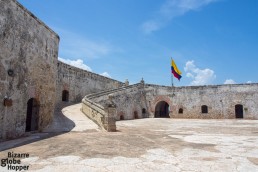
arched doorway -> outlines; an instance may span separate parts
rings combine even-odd
[[[243,118],[243,105],[239,104],[237,105],[235,105],[235,114],[236,118]]]
[[[124,115],[120,115],[120,120],[124,120]]]
[[[167,102],[163,101],[162,101],[158,103],[155,108],[155,118],[170,118],[169,113],[169,104]]]
[[[202,105],[201,107],[202,113],[208,113],[208,106],[206,105]]]
[[[146,109],[144,107],[142,110],[142,117],[145,118],[146,118]]]
[[[139,119],[138,112],[136,111],[134,111],[134,119]]]
[[[34,131],[38,130],[39,122],[39,104],[36,99],[32,98],[27,102],[27,108],[26,125],[26,132],[33,131]]]
[[[183,108],[180,108],[178,112],[179,114],[183,114]]]
[[[120,111],[117,116],[118,116],[117,119],[118,120],[124,120],[125,118],[124,116],[124,112],[122,111]]]
[[[68,102],[69,100],[69,92],[67,90],[63,90],[62,93],[62,101]]]

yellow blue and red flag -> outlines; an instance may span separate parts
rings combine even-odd
[[[175,78],[177,78],[180,82],[180,80],[182,76],[181,77],[182,72],[178,69],[173,59],[171,62],[171,71]]]

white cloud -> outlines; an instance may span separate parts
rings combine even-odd
[[[148,21],[144,23],[143,22],[142,27],[143,31],[147,34],[149,34],[153,32],[154,31],[158,30],[160,27],[160,26],[157,22],[153,21]]]
[[[58,61],[59,59],[60,61],[75,67],[86,70],[92,72],[92,70],[88,65],[84,64],[83,60],[79,59],[75,60],[68,59],[64,59],[60,57],[58,57]],[[104,72],[99,75],[101,75],[106,77],[111,78],[110,74],[108,72]]]
[[[253,82],[251,81],[247,81],[248,84],[249,82],[249,84]]]
[[[106,77],[111,78],[111,77],[108,72],[104,72],[101,74],[99,74]]]
[[[211,84],[216,77],[215,72],[212,70],[207,68],[205,69],[201,69],[195,66],[194,61],[188,61],[186,64],[186,66],[184,68],[187,77],[193,79],[190,84],[191,85],[204,85]]]
[[[77,68],[83,69],[88,71],[92,71],[92,69],[88,66],[85,64],[84,64],[83,60],[79,59],[75,60],[65,59],[59,57],[58,59],[63,62],[72,66],[79,67]]]
[[[187,73],[186,76],[190,78],[194,78],[194,75],[190,73]]]
[[[217,1],[219,0],[167,0],[162,6],[160,10],[163,14],[169,17],[173,17],[181,15],[192,10],[197,10],[204,6],[205,6],[213,2]]]
[[[156,18],[148,20],[142,24],[142,31],[143,29],[144,33],[149,34],[157,30],[158,30],[175,17],[183,15],[188,12],[198,10],[207,5],[213,2],[219,1],[217,0],[166,0],[166,1],[161,7],[156,17]]]
[[[236,82],[232,79],[228,79],[223,83],[226,84],[236,84]]]

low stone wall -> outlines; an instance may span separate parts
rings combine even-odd
[[[116,109],[114,104],[110,103],[104,108],[104,107],[98,104],[97,104],[85,97],[82,101],[82,109],[81,109],[84,114],[98,125],[100,128],[110,132],[116,131],[116,122],[114,117],[116,113]]]
[[[136,119],[145,118],[149,117],[147,110],[147,102],[145,98],[144,89],[144,83],[137,83],[139,84],[129,85],[131,86],[122,87],[117,89],[104,92],[96,93],[97,94],[88,95],[89,98],[96,103],[100,104],[101,105],[105,105],[109,99],[109,95],[112,94],[113,96],[113,101],[117,106],[117,111],[116,120],[129,120]]]

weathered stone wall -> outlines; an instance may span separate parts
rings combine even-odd
[[[58,61],[57,84],[56,97],[57,103],[63,102],[62,101],[62,92],[65,90],[69,92],[69,102],[81,102],[82,98],[86,95],[97,92],[103,90],[114,89],[122,86],[124,84],[123,83],[91,72],[77,68],[73,66],[66,64],[62,62]]]
[[[258,119],[258,84],[221,85],[215,86],[203,86],[181,87],[177,87],[175,88],[163,86],[146,84],[136,84],[138,85],[128,87],[110,92],[99,94],[92,98],[93,101],[103,105],[108,100],[107,95],[111,93],[114,97],[114,101],[117,106],[117,120],[120,120],[120,116],[123,115],[124,119],[136,119],[135,115],[136,113],[138,118],[149,117],[155,117],[155,109],[158,103],[162,101],[166,102],[169,106],[169,114],[171,118],[191,118],[214,119],[236,119],[235,109],[235,105],[243,105],[243,119]],[[208,113],[202,113],[201,109],[202,105],[208,106]],[[178,113],[180,108],[182,108],[183,112],[182,114]],[[143,113],[145,108],[146,112]]]
[[[85,95],[96,93],[88,97],[83,110],[94,119],[94,111],[98,110],[100,111],[95,120],[108,130],[109,124],[112,120],[109,114],[115,115],[116,120],[125,119],[132,119],[150,117],[154,117],[155,112],[155,108],[160,101],[168,102],[169,108],[171,118],[219,118],[232,119],[236,118],[235,111],[235,105],[239,104],[243,106],[243,119],[258,119],[258,84],[227,85],[211,86],[179,87],[174,88],[141,83],[136,85],[128,86],[118,81],[90,72],[68,65],[57,60],[59,39],[58,35],[49,28],[15,0],[0,0],[0,105],[0,140],[8,138],[12,138],[20,136],[25,133],[28,102],[32,97],[38,102],[39,112],[38,130],[42,130],[52,119],[55,106],[62,102],[62,98],[66,97],[69,102],[80,102]],[[109,94],[113,95],[113,102],[117,107],[108,109],[98,108],[97,104],[103,107],[109,102]],[[208,105],[208,113],[201,113],[201,105]],[[69,97],[62,94],[65,89],[69,93]],[[7,98],[9,106],[3,104]],[[179,113],[180,107],[184,113]],[[95,102],[91,107],[91,101]]]
[[[27,103],[30,98],[35,98],[39,104],[39,130],[46,126],[52,118],[55,102],[56,80],[57,63],[59,39],[58,35],[51,30],[42,22],[38,19],[26,9],[14,0],[0,0],[0,102],[0,139],[17,137],[25,133],[27,109]],[[4,97],[11,99],[13,103],[10,107],[3,106]],[[8,74],[8,70],[13,70],[13,76]]]
[[[240,84],[238,85],[229,85],[207,86],[178,87],[174,89],[170,87],[166,87],[150,85],[147,85],[145,90],[146,92],[146,98],[150,103],[149,110],[150,114],[154,117],[155,109],[156,106],[159,101],[163,101],[167,102],[170,106],[170,116],[173,118],[192,118],[215,119],[232,119],[236,118],[235,115],[235,105],[239,104],[243,105],[243,119],[258,119],[258,84]],[[202,113],[201,108],[202,104],[208,106],[208,113]],[[181,108],[183,109],[183,113],[179,115],[179,110]]]
[[[116,131],[116,126],[115,115],[116,113],[115,106],[113,103],[109,103],[104,106],[97,104],[86,97],[82,100],[82,111],[86,116],[97,124],[100,128],[105,130],[108,131]]]
[[[115,104],[117,108],[116,109],[117,113],[116,114],[116,120],[124,119],[125,120],[144,118],[149,117],[147,110],[147,103],[144,88],[144,83],[140,83],[140,84],[131,85],[126,87],[124,87],[114,90],[101,93],[94,94],[91,96],[89,96],[93,101],[101,105],[105,105],[106,104],[108,100],[108,96],[111,95],[113,96],[113,101]]]

